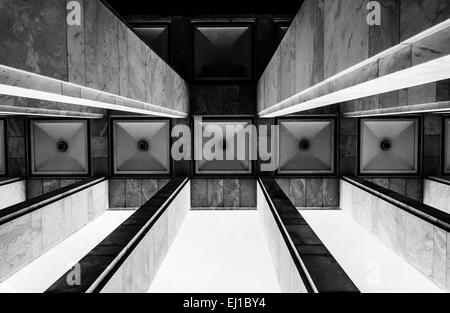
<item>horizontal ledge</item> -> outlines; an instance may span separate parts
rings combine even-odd
[[[340,265],[303,217],[300,212],[292,203],[273,178],[266,177],[257,179],[269,208],[300,275],[305,286],[309,292],[317,293],[326,292],[359,292],[358,289]],[[327,259],[326,263],[323,259]],[[300,227],[301,232],[298,231]]]
[[[450,78],[450,54],[446,56],[406,69],[374,79],[322,96],[303,102],[295,104],[287,104],[285,108],[281,107],[277,110],[276,109],[267,113],[259,113],[260,117],[265,118],[272,118],[292,114],[297,112],[326,106],[367,97],[398,90],[414,87]]]
[[[18,182],[23,180],[23,178],[19,178],[19,177],[17,178],[9,178],[2,180],[0,180],[0,186],[4,186],[10,184]]]
[[[105,176],[101,178],[92,178],[84,180],[79,182],[56,190],[11,206],[0,211],[0,226],[13,220],[42,208],[64,198],[79,192],[85,189],[95,185],[106,180]]]
[[[258,209],[255,207],[193,207],[192,206],[191,211],[255,211]]]
[[[442,101],[444,102],[439,102],[420,104],[401,106],[389,108],[375,109],[373,110],[359,111],[344,113],[344,117],[355,118],[359,117],[382,116],[393,115],[412,114],[429,113],[450,111],[450,101]]]
[[[102,109],[122,111],[153,116],[175,118],[187,118],[187,113],[132,99],[106,92],[52,78],[22,70],[0,65],[0,95],[27,98],[90,107]]]
[[[432,82],[447,79],[450,75],[444,75],[442,79],[437,76],[431,80],[429,78],[420,80],[420,76],[413,84],[401,84],[400,81],[394,80],[390,82],[382,81],[385,84],[383,89],[378,87],[376,92],[372,89],[374,86],[356,82],[363,80],[363,75],[368,76],[366,81],[376,75],[380,79],[387,75],[401,71],[406,68],[415,68],[427,61],[435,60],[441,56],[446,56],[449,48],[447,42],[450,31],[450,18],[443,22],[420,33],[415,36],[400,43],[384,51],[338,73],[329,78],[261,111],[259,115],[267,118],[280,116],[320,107],[353,100],[400,89],[413,87]],[[418,52],[423,51],[433,51],[433,53],[425,53],[423,59],[417,58]],[[347,95],[343,97],[339,92],[344,91],[355,92],[354,96]],[[348,88],[344,88],[345,84],[341,84],[347,80],[355,84]],[[444,51],[438,51],[435,45],[445,45]],[[407,62],[405,64],[396,61],[407,56]],[[367,90],[359,90],[359,93],[350,87],[354,87]],[[393,60],[397,63],[392,64]],[[381,68],[382,63],[385,66]],[[438,73],[440,69],[436,69]]]
[[[0,105],[0,115],[17,115],[38,116],[61,117],[80,118],[97,119],[101,119],[105,116],[102,114],[83,112],[72,111],[62,110],[48,109],[32,107],[23,107],[4,105]]]
[[[448,232],[450,232],[450,215],[444,212],[423,203],[407,197],[361,178],[353,177],[343,177],[342,180],[377,197],[403,210]]]
[[[425,178],[431,181],[443,184],[450,186],[450,178],[444,177],[427,177],[429,178]]]
[[[62,293],[66,292],[77,293],[99,293],[106,285],[116,272],[158,220],[189,181],[189,178],[174,178],[166,185],[111,233],[91,251],[78,262],[83,273],[86,273],[83,277],[81,285],[69,286],[66,279],[71,271],[70,270],[63,275],[51,286],[44,292],[49,293]]]

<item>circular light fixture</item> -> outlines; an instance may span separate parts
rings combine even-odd
[[[139,151],[141,152],[145,152],[149,150],[149,143],[147,141],[143,140],[141,141],[139,141],[137,145]]]
[[[311,145],[310,141],[306,139],[304,139],[300,141],[299,145],[299,149],[302,151],[308,151],[310,149]]]
[[[63,153],[67,151],[68,150],[68,146],[67,142],[63,141],[59,141],[56,145],[56,149],[60,152]]]
[[[380,144],[380,146],[381,150],[385,151],[389,151],[392,147],[392,142],[390,140],[386,139],[387,140],[383,140]]]

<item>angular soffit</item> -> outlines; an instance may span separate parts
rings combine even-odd
[[[333,173],[335,168],[334,161],[335,156],[334,129],[334,120],[281,120],[279,123],[280,127],[279,146],[279,157],[280,163],[278,173],[281,174],[329,174]]]
[[[367,120],[361,120],[360,141],[360,174],[413,174],[418,173],[418,143],[418,119],[379,119]]]
[[[31,170],[33,175],[85,175],[89,173],[88,150],[88,144],[87,121],[59,121],[31,121]]]
[[[170,174],[170,132],[168,120],[143,120],[141,121],[114,121],[113,127],[114,133],[114,174]]]
[[[234,79],[242,80],[251,78],[251,29],[247,26],[228,26],[226,27],[197,27],[195,30],[195,74],[196,78],[201,80]]]

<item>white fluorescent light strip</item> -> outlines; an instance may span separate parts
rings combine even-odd
[[[264,110],[259,113],[260,117],[267,118],[271,117],[270,112],[273,112],[276,108],[280,108],[287,103],[292,102],[311,91],[315,89],[318,89],[326,85],[332,81],[342,77],[350,73],[366,66],[376,61],[377,60],[394,53],[400,51],[406,47],[411,45],[423,39],[439,32],[446,28],[450,27],[450,18],[441,23],[430,28],[388,49],[381,52],[376,55],[369,58],[333,76],[290,97]],[[301,109],[297,111],[304,110],[308,110],[306,109]],[[281,116],[277,114],[276,116]]]
[[[297,112],[316,108],[372,96],[397,90],[405,89],[438,81],[450,78],[450,55],[449,55],[400,71],[347,88],[338,91],[327,95],[323,96],[263,115],[259,114],[264,118],[270,118],[292,114]]]
[[[78,115],[75,113],[71,114],[71,113],[66,114],[48,113],[44,112],[40,113],[36,112],[28,112],[4,111],[0,110],[0,115],[5,116],[16,116],[20,115],[31,116],[46,116],[50,117],[69,118],[90,119],[100,119],[104,118],[104,114],[94,114]]]
[[[94,92],[102,96],[123,100],[126,103],[132,103],[144,108],[131,107],[126,105],[116,104],[93,100],[68,96],[60,94],[21,87],[13,86],[0,83],[0,94],[9,96],[22,97],[41,100],[84,106],[135,113],[149,115],[173,118],[183,118],[187,117],[187,113],[167,108],[132,99],[106,92],[48,77],[34,73],[6,66],[0,64],[0,69],[7,72],[11,72],[15,74],[24,75],[24,77],[33,77],[37,78],[43,82],[51,82],[63,85],[77,88],[81,88],[81,90]]]
[[[377,109],[366,111],[359,111],[344,113],[344,117],[355,118],[362,117],[385,116],[390,116],[410,114],[433,113],[444,113],[450,111],[450,101],[443,102],[438,102],[419,104],[381,109]]]

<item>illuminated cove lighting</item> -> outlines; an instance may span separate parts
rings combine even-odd
[[[173,118],[183,118],[188,117],[186,113],[174,110],[113,94],[78,85],[29,72],[1,65],[0,66],[0,95],[20,97],[62,103],[102,109],[122,111],[153,116]],[[61,92],[66,88],[75,90],[82,95],[96,95],[90,99],[82,96],[80,97],[65,95]]]

